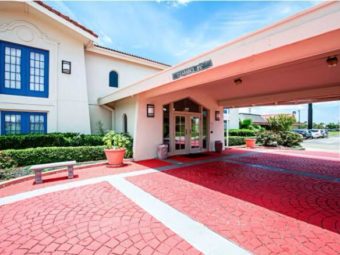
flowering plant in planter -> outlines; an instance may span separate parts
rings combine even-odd
[[[117,133],[113,131],[109,131],[103,138],[103,141],[106,147],[106,149],[104,149],[105,154],[107,158],[109,165],[114,166],[121,166],[123,163],[123,159],[127,148],[131,148],[132,142],[131,138],[128,135],[124,134]]]

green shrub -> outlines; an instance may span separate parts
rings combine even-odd
[[[15,177],[15,174],[13,169],[12,168],[2,169],[0,167],[0,180],[5,180],[10,179]]]
[[[15,135],[8,135],[0,136],[0,150],[13,149],[20,149],[42,147],[53,147],[84,146],[96,146],[103,145],[102,139],[102,135],[87,135],[76,133],[50,133],[48,134],[37,134]]]
[[[269,128],[271,130],[275,132],[285,131],[289,131],[292,127],[292,126],[296,121],[294,116],[292,116],[284,114],[279,114],[279,115],[268,118]]]
[[[288,147],[300,146],[300,144],[303,140],[303,137],[299,134],[291,132],[280,132],[281,140],[282,145]]]
[[[284,131],[278,132],[269,131],[265,131],[257,134],[257,142],[262,145],[275,147],[281,145],[279,146],[283,146],[290,147],[299,146],[303,139],[301,135],[291,132]]]
[[[239,123],[240,128],[243,129],[250,129],[250,127],[251,127],[253,123],[251,119],[243,119],[245,120],[240,120]]]
[[[258,133],[256,137],[258,143],[264,146],[275,147],[276,147],[281,144],[281,138],[279,134],[271,131],[264,131],[259,133]]]
[[[17,166],[17,165],[16,161],[12,159],[12,158],[1,151],[0,152],[0,170],[3,169],[7,169],[12,168]]]
[[[253,130],[247,129],[230,129],[229,131],[229,135],[232,136],[239,136],[250,137],[254,137],[256,134],[257,133]]]
[[[132,153],[133,139],[128,134],[122,133],[117,133],[113,131],[109,131],[103,138],[103,141],[107,149],[116,148],[124,148],[126,149],[125,158],[130,158],[132,157]]]
[[[75,160],[78,162],[90,161],[106,159],[103,151],[105,146],[80,146],[78,147],[45,147],[24,149],[14,150],[7,150],[3,151],[0,155],[1,159],[0,160],[1,161],[7,158],[11,158],[18,166],[26,166],[30,165],[48,163],[66,161],[71,160]]]
[[[245,143],[245,137],[235,136],[229,136],[229,146],[233,146],[246,144]]]

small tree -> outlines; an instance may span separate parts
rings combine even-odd
[[[250,129],[252,127],[252,123],[253,124],[251,119],[245,119],[243,120],[244,121],[240,120],[239,125],[240,125],[240,129]]]
[[[335,129],[339,128],[339,125],[335,123],[328,123],[326,126],[326,128],[331,129]]]
[[[313,123],[313,128],[320,129],[324,129],[325,128],[325,124],[322,122],[320,123]]]
[[[279,114],[279,115],[268,118],[269,128],[271,130],[275,132],[285,131],[289,131],[292,127],[296,120],[294,116],[283,114]]]

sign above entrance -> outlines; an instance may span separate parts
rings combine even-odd
[[[201,71],[207,69],[212,66],[213,66],[212,60],[208,60],[203,62],[202,62],[194,66],[190,67],[187,68],[174,73],[172,75],[173,80],[175,80],[187,75]]]

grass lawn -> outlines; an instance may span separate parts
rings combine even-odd
[[[331,137],[340,136],[340,131],[329,131],[328,133],[329,137]]]

